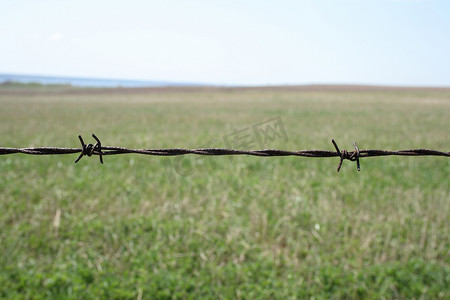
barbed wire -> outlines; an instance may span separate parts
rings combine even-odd
[[[450,152],[446,152],[427,149],[411,149],[395,151],[370,149],[359,150],[355,141],[353,151],[341,150],[333,138],[332,143],[336,151],[324,150],[308,150],[292,151],[272,149],[256,150],[244,150],[217,148],[205,148],[193,149],[175,148],[153,149],[131,149],[120,147],[102,146],[101,142],[95,134],[91,134],[97,144],[86,144],[80,135],[78,135],[82,148],[37,147],[29,148],[6,148],[0,147],[0,155],[19,153],[34,155],[44,155],[71,154],[80,153],[75,162],[76,163],[84,156],[90,157],[94,155],[99,156],[100,161],[103,165],[103,156],[109,155],[128,154],[134,153],[139,154],[159,156],[171,156],[191,154],[212,156],[231,155],[247,155],[264,157],[285,156],[296,156],[316,158],[335,157],[340,157],[340,161],[337,170],[339,172],[344,160],[356,161],[357,166],[357,170],[360,171],[360,158],[384,156],[450,156]]]

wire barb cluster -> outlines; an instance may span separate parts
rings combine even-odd
[[[200,155],[216,156],[227,155],[246,155],[266,157],[283,156],[296,156],[322,158],[327,157],[340,157],[340,161],[337,170],[339,172],[344,160],[356,161],[358,171],[360,171],[360,158],[368,157],[383,156],[441,156],[450,157],[450,152],[425,149],[412,149],[395,151],[370,149],[364,150],[359,150],[358,146],[354,142],[355,151],[340,150],[334,139],[332,141],[334,147],[336,151],[324,150],[309,150],[291,151],[271,149],[257,150],[243,150],[216,148],[208,148],[192,149],[176,148],[154,149],[131,149],[119,147],[102,146],[101,142],[94,133],[92,136],[95,140],[97,144],[85,144],[83,138],[79,135],[78,137],[81,144],[81,148],[36,147],[34,148],[0,148],[0,155],[19,153],[34,155],[71,154],[80,153],[75,162],[76,163],[84,156],[90,157],[94,155],[98,155],[101,163],[103,164],[103,156],[107,155],[128,154],[134,153],[139,154],[159,156],[170,156],[191,154]]]
[[[91,144],[86,145],[83,139],[80,134],[78,137],[81,143],[82,147],[82,151],[79,156],[75,161],[76,164],[82,157],[87,155],[88,157],[93,156],[94,152],[99,155],[100,161],[103,165],[103,161],[101,147],[101,143],[100,141],[95,134],[92,134],[92,136],[96,141],[97,142],[95,145]]]
[[[356,161],[357,165],[357,170],[360,171],[360,160],[359,162],[360,153],[358,148],[356,144],[356,142],[354,142],[355,151],[350,154],[347,150],[342,150],[342,152],[341,152],[334,139],[332,139],[332,142],[338,154],[339,152],[340,156],[340,162],[337,169],[337,172],[341,171],[340,170],[344,159],[347,159],[351,161]]]

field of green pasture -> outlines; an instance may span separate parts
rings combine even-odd
[[[106,156],[104,165],[99,164],[98,157],[85,157],[75,165],[76,155],[34,156],[16,154],[0,156],[0,298],[133,299],[310,299],[348,298],[357,299],[448,299],[450,295],[450,160],[445,157],[383,157],[362,159],[360,174],[353,162],[345,161],[340,173],[336,172],[339,158],[318,159],[295,157],[162,157],[131,155]],[[95,132],[104,145],[134,148],[197,147],[237,147],[245,149],[267,148],[293,150],[313,149],[334,150],[330,139],[335,138],[341,149],[352,150],[354,140],[361,149],[389,149],[427,148],[450,151],[450,90],[303,89],[179,89],[108,91],[47,88],[0,88],[0,147],[21,147],[42,146],[79,147],[78,133],[88,142],[94,142],[90,135]]]

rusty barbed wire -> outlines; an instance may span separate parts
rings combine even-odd
[[[19,153],[34,155],[44,155],[71,154],[80,153],[75,162],[76,163],[84,156],[98,155],[101,163],[103,164],[103,156],[107,155],[130,154],[134,153],[139,154],[159,156],[171,156],[191,154],[212,156],[233,155],[247,155],[264,157],[285,156],[296,156],[316,158],[335,157],[340,157],[340,161],[337,170],[339,172],[344,160],[356,161],[357,166],[357,170],[360,171],[360,158],[384,156],[450,156],[450,152],[446,152],[427,149],[411,149],[394,151],[370,149],[359,150],[356,142],[354,143],[355,151],[340,150],[334,139],[331,141],[336,151],[324,150],[305,150],[293,151],[272,149],[254,150],[244,150],[217,148],[204,148],[194,149],[174,148],[152,149],[131,149],[120,147],[102,146],[101,142],[95,134],[91,136],[96,140],[96,144],[86,144],[80,135],[78,135],[82,148],[37,147],[29,148],[4,148],[0,147],[0,155]]]

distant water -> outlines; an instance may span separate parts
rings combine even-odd
[[[80,87],[150,87],[173,86],[187,86],[200,85],[198,84],[157,81],[131,80],[112,79],[94,78],[64,77],[48,76],[27,75],[7,74],[0,74],[0,83],[8,82],[29,83],[37,83],[45,85],[70,85]]]

